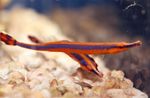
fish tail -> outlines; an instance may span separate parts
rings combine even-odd
[[[17,42],[14,38],[7,34],[5,34],[1,32],[0,33],[0,40],[4,42],[5,44],[10,45],[16,45]]]

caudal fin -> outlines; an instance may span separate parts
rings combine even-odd
[[[7,34],[5,34],[1,32],[0,33],[0,41],[2,41],[6,44],[11,45],[16,45],[16,43],[17,41],[13,38]]]

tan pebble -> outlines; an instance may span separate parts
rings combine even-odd
[[[56,68],[52,66],[53,65],[48,63],[50,62],[42,64],[41,68],[46,71],[50,73],[52,69],[52,68]]]
[[[103,94],[99,95],[100,96],[95,98],[112,98],[112,97],[105,93],[104,92]]]
[[[41,83],[39,84],[34,86],[33,90],[40,90],[45,89],[49,89],[50,85],[49,87],[49,80],[44,80],[39,82]]]
[[[41,92],[44,97],[45,98],[51,98],[51,95],[48,89],[43,89]]]
[[[52,97],[57,97],[62,96],[62,93],[57,89],[59,88],[53,87],[51,89],[50,87],[50,92]]]
[[[135,90],[132,88],[128,88],[130,89],[125,89],[123,90],[126,95],[131,96],[135,96],[136,94]]]
[[[116,81],[113,77],[112,79],[109,79],[105,80],[104,86],[106,86],[104,87],[108,89],[116,87]]]
[[[44,98],[44,97],[41,92],[37,92],[39,91],[31,93],[30,97],[28,98]]]
[[[25,78],[22,73],[18,72],[13,72],[9,74],[9,76],[8,83],[11,84],[15,85],[18,84],[25,82]]]
[[[65,86],[64,86],[62,81],[58,81],[55,79],[53,79],[50,84],[50,90],[52,94],[52,96],[58,96],[62,95],[67,92],[67,90]]]
[[[63,96],[67,91],[68,93],[68,89],[64,86],[60,85],[58,88],[58,89],[61,93]],[[74,93],[75,93],[75,92],[74,91]]]
[[[131,98],[131,96],[126,95],[122,89],[109,89],[108,91],[107,89],[107,93],[106,91],[107,95],[108,95],[112,98]]]
[[[5,79],[9,78],[8,77],[8,73],[10,72],[8,68],[0,68],[0,78]]]
[[[88,88],[83,88],[83,95],[88,96],[94,95],[93,94],[93,92]]]
[[[106,90],[104,86],[96,86],[92,88],[93,92],[97,95],[101,95],[101,94],[105,93]]]
[[[40,81],[36,79],[33,79],[29,81],[28,84],[30,87],[30,88],[34,88],[35,86],[40,84],[41,82]]]
[[[133,87],[133,83],[129,80],[125,78],[124,77],[124,73],[121,71],[113,71],[107,75],[107,78],[105,78],[104,84],[107,89],[113,88],[117,88],[115,89],[120,88],[126,89],[124,88],[129,88]]]
[[[129,88],[133,88],[133,82],[132,81],[128,79],[124,79],[124,81],[120,82],[120,88],[125,89]]]
[[[13,89],[12,95],[21,94],[23,96],[21,97],[15,97],[16,98],[22,98],[23,97],[24,98],[30,98],[30,97],[33,93],[33,92],[27,85],[23,84],[21,85],[16,85]],[[31,98],[32,98],[32,97],[31,96]]]
[[[24,84],[19,84],[21,85],[17,85],[13,87],[13,94],[18,93],[20,93],[24,95],[29,95],[31,93],[31,89],[29,88],[30,87]]]
[[[69,79],[65,80],[63,85],[67,90],[76,94],[78,94],[82,92],[82,87],[78,84],[76,84],[73,80]]]
[[[0,88],[0,97],[1,97],[8,94],[12,91],[12,86],[10,85],[1,85]]]
[[[44,80],[49,80],[53,79],[53,76],[47,71],[45,70],[47,69],[44,69],[40,68],[42,69],[39,68],[37,69],[32,72],[28,73],[28,77],[30,80],[35,79],[37,79],[41,81],[42,82]]]
[[[68,92],[64,94],[63,97],[64,98],[80,98],[80,96],[75,94],[71,92]]]
[[[50,83],[50,87],[54,87],[58,86],[58,83],[56,79],[53,79]]]
[[[118,78],[116,79],[123,80],[124,78],[124,73],[121,71],[112,71],[111,73],[111,77]]]

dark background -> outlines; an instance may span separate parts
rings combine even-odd
[[[120,19],[121,17],[122,25],[121,27],[120,25],[120,29],[126,32],[133,32],[129,35],[133,36],[135,35],[139,35],[145,38],[146,38],[147,42],[149,42],[149,40],[150,32],[149,34],[150,28],[150,23],[149,25],[150,17],[150,10],[147,9],[150,9],[150,1],[148,0],[12,0],[12,2],[9,7],[10,8],[15,5],[17,5],[21,6],[35,9],[38,12],[43,13],[47,13],[51,12],[56,8],[66,9],[79,10],[84,7],[93,5],[98,7],[103,6],[109,6],[114,7],[117,12]],[[128,8],[126,11],[125,9],[128,7]],[[135,6],[134,4],[135,1]]]

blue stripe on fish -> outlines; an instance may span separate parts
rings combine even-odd
[[[88,65],[86,61],[85,61],[83,57],[78,54],[74,53],[71,53],[71,55],[75,57],[82,65],[87,66]]]
[[[66,44],[53,44],[42,46],[43,45],[39,46],[35,45],[34,47],[34,45],[30,46],[27,44],[19,43],[16,45],[23,47],[32,49],[41,50],[54,49],[58,48],[56,49],[61,49],[66,48],[71,49],[86,50],[91,50],[95,49],[93,50],[98,49],[105,49],[118,48],[118,46],[113,45],[109,46],[105,45],[107,46],[99,46],[101,45],[93,46],[95,45],[91,46],[85,45],[87,46],[81,45],[72,45],[68,44],[70,45]]]

